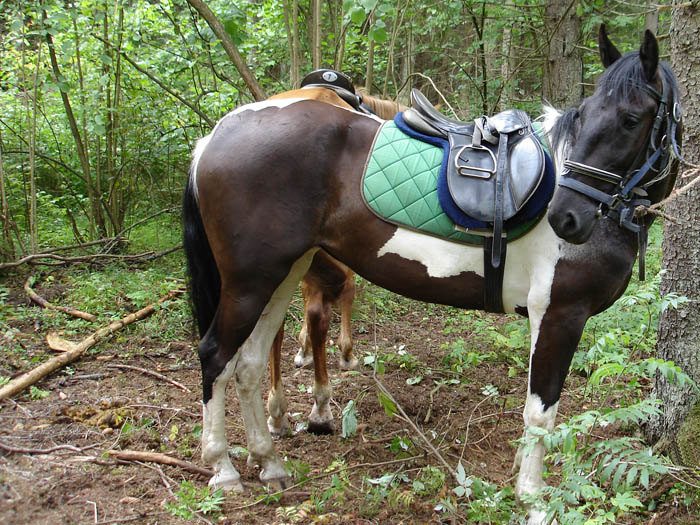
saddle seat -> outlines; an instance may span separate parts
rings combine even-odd
[[[532,127],[531,122],[527,114],[519,110],[508,110],[491,117],[482,116],[471,122],[461,122],[444,117],[419,90],[413,89],[411,93],[412,107],[403,113],[403,120],[410,127],[421,133],[448,140],[447,182],[449,193],[456,206],[469,216],[492,225],[492,231],[482,232],[493,237],[494,251],[492,261],[494,268],[500,265],[501,239],[504,235],[503,222],[516,215],[534,194],[543,178],[545,167],[544,150]]]

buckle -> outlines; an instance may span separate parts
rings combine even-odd
[[[672,113],[672,117],[673,119],[677,124],[681,122],[682,118],[682,109],[679,103],[675,102],[673,106]]]

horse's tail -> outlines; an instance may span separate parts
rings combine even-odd
[[[196,167],[194,162],[190,168],[183,198],[183,242],[186,258],[188,278],[188,286],[193,314],[198,327],[200,337],[204,336],[212,322],[220,300],[220,288],[221,282],[219,273],[203,224],[194,187],[193,171]]]

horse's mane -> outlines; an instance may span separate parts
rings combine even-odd
[[[598,88],[607,92],[607,96],[612,98],[613,103],[643,95],[642,87],[648,82],[645,75],[638,51],[633,51],[626,54],[617,60],[604,71],[598,83]],[[672,103],[679,100],[679,90],[677,80],[669,65],[661,60],[658,65],[658,71],[662,77],[665,88],[671,91],[668,101]]]
[[[382,99],[367,94],[361,90],[357,91],[362,95],[362,101],[374,111],[378,117],[387,120],[391,119],[399,112],[406,111],[407,107],[394,101]]]

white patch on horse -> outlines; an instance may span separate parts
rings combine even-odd
[[[398,255],[404,259],[418,262],[425,266],[428,276],[438,278],[445,278],[457,276],[466,271],[474,272],[483,277],[484,273],[483,264],[483,249],[472,247],[446,241],[433,236],[421,234],[404,228],[398,227],[394,234],[377,253],[377,257],[392,253]]]

